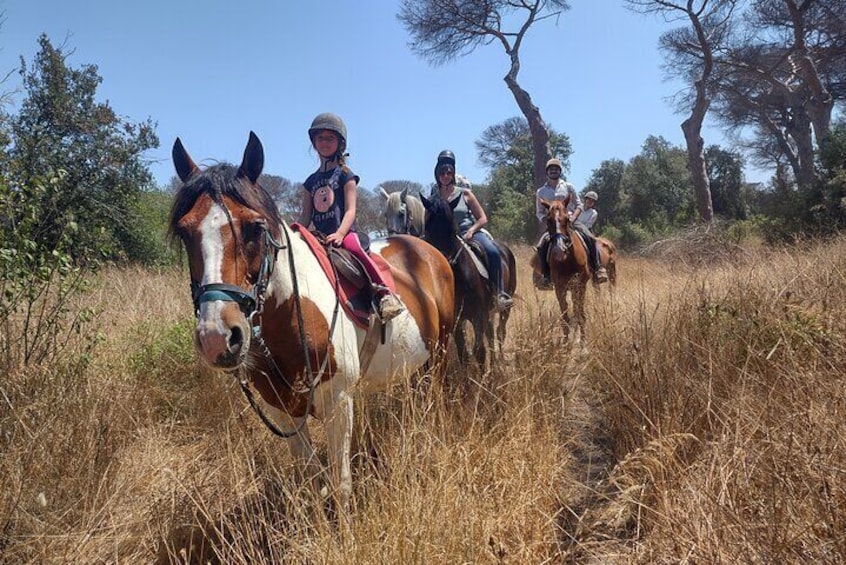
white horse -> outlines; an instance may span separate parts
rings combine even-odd
[[[425,210],[419,198],[413,195],[408,194],[408,188],[390,194],[380,187],[380,192],[386,200],[386,205],[384,213],[388,234],[407,234],[422,237],[425,217]]]

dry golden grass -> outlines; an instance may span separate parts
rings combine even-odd
[[[846,238],[830,243],[807,243],[799,252],[747,248],[740,262],[689,263],[623,256],[616,293],[588,291],[588,352],[570,351],[564,344],[552,293],[535,293],[523,268],[504,355],[488,375],[448,362],[449,376],[463,381],[462,393],[430,382],[400,383],[390,393],[357,398],[354,456],[354,509],[348,522],[339,524],[316,494],[300,480],[286,446],[264,428],[229,378],[199,370],[191,348],[192,317],[186,273],[115,270],[106,273],[87,301],[102,310],[96,331],[102,334],[92,357],[18,371],[0,380],[0,563],[599,563],[844,562],[846,548]],[[316,443],[325,459],[321,425],[312,421]],[[518,264],[528,265],[529,248],[518,248]]]

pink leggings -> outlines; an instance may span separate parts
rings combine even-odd
[[[380,271],[368,254],[362,247],[357,232],[349,232],[344,238],[341,246],[350,252],[361,261],[373,283],[386,287],[387,286],[382,276]]]

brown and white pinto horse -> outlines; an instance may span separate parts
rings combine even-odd
[[[171,234],[181,239],[187,251],[197,323],[193,339],[200,359],[212,368],[240,372],[245,392],[264,421],[277,433],[286,437],[293,454],[307,463],[313,478],[319,470],[306,423],[309,414],[325,422],[332,482],[342,508],[347,508],[351,490],[350,450],[353,419],[353,394],[358,383],[367,388],[385,387],[392,378],[409,374],[427,362],[436,351],[443,349],[454,321],[454,283],[450,265],[436,249],[418,238],[402,236],[387,239],[378,252],[389,263],[398,294],[408,309],[382,327],[380,323],[371,323],[370,329],[358,327],[339,305],[336,290],[307,244],[282,220],[269,194],[257,183],[265,158],[260,140],[251,132],[240,167],[223,163],[200,170],[177,138],[173,147],[173,163],[183,184],[176,195],[170,219]],[[253,400],[250,387],[257,390],[263,402]]]
[[[574,229],[565,202],[558,200],[548,201],[541,198],[541,204],[548,210],[547,227],[550,240],[548,255],[550,274],[563,319],[565,339],[569,339],[571,329],[575,330],[575,342],[581,344],[585,337],[585,294],[587,282],[591,279],[591,275],[587,252],[584,242]],[[616,249],[613,243],[603,238],[598,238],[601,262],[606,268],[611,286],[616,285]],[[535,271],[535,276],[540,277],[540,266],[537,254],[533,254],[531,264]],[[573,306],[573,319],[571,319],[567,298],[569,290]]]

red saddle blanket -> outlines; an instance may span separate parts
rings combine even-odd
[[[338,281],[336,286],[336,274],[325,247],[312,232],[300,224],[296,223],[290,225],[293,231],[297,232],[313,253],[333,287],[338,289],[340,303],[346,312],[358,326],[365,328],[369,326],[371,316],[373,312],[371,301],[372,293],[370,289],[366,287],[358,289],[344,277],[337,277]],[[370,252],[369,256],[377,267],[385,284],[392,292],[397,291],[390,266],[380,255]]]

